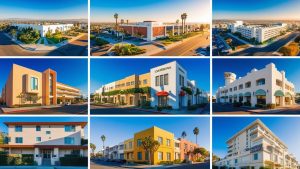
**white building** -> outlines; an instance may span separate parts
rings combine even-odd
[[[175,61],[150,69],[151,83],[151,106],[171,106],[175,109],[180,109],[181,107],[185,107],[189,105],[203,103],[207,103],[207,96],[206,92],[199,90],[199,95],[195,96],[197,88],[196,82],[188,79],[187,72],[184,68]],[[193,94],[188,94],[185,90],[190,90]]]
[[[7,122],[3,123],[8,127],[8,144],[0,145],[1,149],[2,148],[10,154],[34,154],[34,161],[39,165],[57,165],[59,161],[60,157],[70,154],[78,154],[76,155],[87,157],[88,153],[88,149],[87,145],[82,145],[81,142],[84,137],[84,128],[87,123],[85,122]]]
[[[297,169],[298,163],[296,159],[293,155],[288,153],[288,149],[286,145],[266,126],[259,120],[257,120],[252,123],[237,133],[226,142],[227,146],[227,153],[226,157],[214,163],[215,166],[220,167],[232,168],[237,169],[258,169],[261,167],[266,167],[274,169]]]
[[[122,142],[117,145],[112,146],[110,147],[106,147],[105,151],[104,152],[104,157],[112,160],[123,160],[124,158],[124,142]]]
[[[251,104],[251,106],[255,106],[257,104],[276,104],[276,106],[282,106],[291,105],[295,103],[295,90],[294,84],[288,81],[285,75],[285,71],[278,71],[274,64],[270,63],[260,70],[253,69],[243,77],[236,79],[236,74],[229,72],[225,72],[224,76],[225,78],[225,86],[218,88],[216,95],[217,99],[217,103],[232,103],[236,102],[247,103]]]
[[[75,25],[71,24],[48,24],[44,25],[40,24],[12,24],[12,26],[14,26],[18,27],[18,29],[28,28],[32,28],[39,31],[39,32],[41,36],[41,37],[45,37],[48,31],[51,33],[55,33],[56,30],[58,30],[62,32],[69,30]]]
[[[256,38],[255,39],[255,40],[261,43],[266,41],[274,37],[281,35],[281,33],[286,31],[287,29],[287,24],[285,23],[279,23],[265,26],[263,25],[245,25],[244,26],[243,21],[237,21],[234,23],[228,24],[228,29],[230,29],[233,33],[237,32],[241,33],[242,36],[248,39]]]

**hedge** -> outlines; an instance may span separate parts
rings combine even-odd
[[[63,166],[88,166],[88,157],[80,157],[72,156],[74,157],[70,156],[64,156],[66,157],[61,157],[60,160],[60,165]]]
[[[34,158],[33,154],[24,154],[16,156],[12,156],[7,154],[1,153],[0,156],[0,166],[8,166],[8,165],[12,166],[16,166],[21,165],[30,166],[35,165]]]

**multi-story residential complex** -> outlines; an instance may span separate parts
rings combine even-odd
[[[177,109],[190,105],[195,104],[207,103],[208,101],[207,93],[196,86],[196,81],[188,79],[187,72],[184,68],[175,61],[150,69],[151,72],[140,75],[133,75],[129,76],[117,81],[109,83],[103,86],[95,92],[97,97],[102,98],[99,100],[119,104],[123,104],[137,106],[149,101],[152,107],[159,106],[163,107],[168,106],[172,106],[172,108]]]
[[[16,23],[11,25],[14,26],[18,28],[19,29],[27,28],[31,28],[38,31],[40,33],[41,37],[45,37],[48,32],[51,33],[49,34],[55,33],[56,30],[63,32],[64,32],[71,29],[74,25],[72,24],[44,24],[46,25],[38,24],[18,24]]]
[[[264,42],[270,39],[278,36],[285,32],[287,29],[287,24],[283,23],[279,23],[270,25],[245,25],[244,26],[243,21],[236,21],[236,23],[234,23],[228,24],[228,29],[230,29],[233,33],[237,32],[241,33],[242,36],[248,39],[256,38],[255,39],[256,41],[260,43]]]
[[[77,155],[87,157],[88,153],[88,145],[82,145],[82,141],[84,138],[84,128],[87,123],[85,122],[7,122],[3,123],[8,127],[8,144],[1,144],[0,147],[6,151],[10,154],[34,154],[34,161],[39,165],[57,165],[59,161],[59,158],[69,154]]]
[[[155,126],[147,129],[139,132],[135,133],[133,138],[126,140],[118,145],[107,147],[104,152],[106,158],[117,160],[125,159],[126,161],[133,162],[142,162],[149,161],[150,157],[153,164],[158,164],[162,161],[172,161],[177,160],[184,161],[182,160],[191,161],[195,161],[198,156],[193,154],[193,150],[200,147],[198,145],[189,141],[185,139],[179,138],[175,138],[173,133],[162,129]],[[142,140],[147,137],[150,137],[158,141],[160,145],[156,152],[154,152],[149,158],[149,155],[144,149],[142,145]],[[120,145],[124,145],[124,149],[122,154],[118,156],[117,153],[118,148]]]
[[[115,160],[119,159],[120,160],[124,159],[124,143],[123,142],[119,143],[119,144],[112,147],[106,147],[106,149],[104,151],[104,157]]]
[[[174,32],[174,25],[168,25],[161,23],[163,22],[147,21],[143,21],[145,22],[140,22],[133,24],[121,24],[120,27],[126,34],[130,34],[132,36],[138,37],[148,41],[152,41],[158,38],[165,37],[167,36],[167,27],[172,27],[173,31],[171,32]]]
[[[241,169],[245,168],[258,169],[262,167],[281,169],[289,168],[292,169],[297,169],[298,163],[294,156],[288,153],[288,149],[286,145],[266,126],[259,120],[257,120],[252,123],[237,133],[227,141],[227,146],[228,150],[225,158],[215,162],[214,165],[219,167],[223,167]]]
[[[276,106],[284,106],[291,105],[295,103],[295,88],[293,83],[288,81],[285,75],[285,71],[278,71],[274,63],[270,63],[260,70],[253,69],[243,77],[236,79],[236,74],[229,72],[225,72],[224,76],[225,78],[225,86],[218,88],[216,95],[217,103],[235,103],[233,102],[247,103],[252,106],[254,106],[257,104],[276,104]]]
[[[13,64],[8,78],[5,85],[2,90],[1,97],[8,107],[13,107],[18,105],[27,104],[55,105],[57,104],[72,103],[76,98],[80,96],[80,89],[61,83],[57,82],[57,72],[51,69],[48,69],[43,72],[36,71],[16,64]]]

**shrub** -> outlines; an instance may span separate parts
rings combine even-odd
[[[240,102],[234,102],[233,105],[233,107],[241,107],[242,105],[242,103]]]
[[[149,161],[136,161],[133,163],[142,164],[149,164]]]
[[[168,105],[169,106],[166,106],[167,111],[168,110],[172,110],[173,109],[172,106]]]
[[[275,109],[276,108],[276,104],[267,104],[266,107],[268,109]]]
[[[279,50],[279,52],[283,54],[285,56],[297,56],[299,52],[299,44],[295,42],[290,43],[289,45],[281,47]]]
[[[213,164],[212,169],[218,169],[219,167],[214,165]]]
[[[41,106],[41,103],[36,103],[38,104],[20,104],[22,105],[16,104],[11,107],[28,107]]]
[[[142,54],[146,52],[146,50],[144,49],[142,49],[132,44],[116,44],[112,50],[115,54],[117,56],[129,56]]]
[[[202,108],[206,107],[207,103],[203,103],[196,105],[200,108]]]
[[[250,108],[251,104],[250,102],[244,102],[243,105],[245,106],[249,106]]]
[[[173,161],[174,164],[179,164],[183,162],[179,159]]]
[[[159,106],[157,106],[157,111],[162,111],[163,109],[163,107]]]
[[[199,107],[196,105],[190,105],[192,106],[188,106],[187,109],[190,110],[195,110]]]
[[[65,157],[61,157],[60,160],[60,165],[63,166],[88,166],[88,157],[79,157],[75,155],[65,155]]]
[[[105,40],[100,38],[97,38],[95,39],[96,45],[101,46],[108,44],[109,44],[109,42]]]
[[[256,104],[255,107],[258,108],[265,108],[267,106],[263,104]]]
[[[160,161],[159,164],[162,165],[171,165],[175,163],[172,161]]]

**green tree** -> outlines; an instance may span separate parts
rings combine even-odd
[[[144,149],[146,153],[148,153],[149,164],[153,165],[152,164],[152,159],[151,161],[152,154],[156,152],[158,149],[160,145],[160,143],[156,140],[154,140],[151,136],[147,136],[149,137],[145,137],[142,141],[142,143],[143,149]]]
[[[115,30],[118,31],[118,17],[119,17],[118,13],[116,13],[114,14],[115,22]]]
[[[17,33],[16,29],[11,29],[10,32],[11,35],[15,38],[17,34]]]
[[[187,134],[184,130],[181,135],[182,138],[184,139],[187,135]]]
[[[193,132],[196,137],[196,143],[197,145],[197,140],[199,132],[199,128],[197,127],[195,127],[193,131]]]
[[[94,154],[96,147],[96,145],[92,143],[90,143],[90,149],[92,150],[92,154]]]

